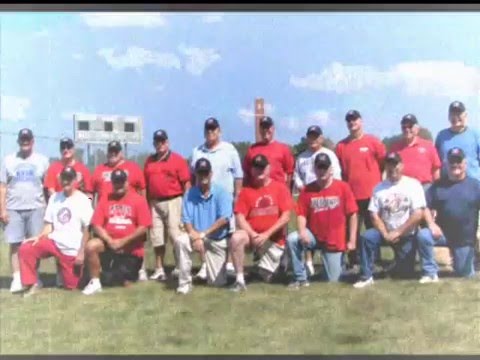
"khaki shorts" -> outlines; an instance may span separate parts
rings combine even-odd
[[[166,245],[167,240],[169,237],[171,242],[180,235],[183,228],[181,221],[182,201],[182,197],[180,196],[169,200],[159,201],[151,201],[152,223],[152,227],[150,231],[150,240],[153,247],[158,247]]]
[[[285,248],[275,243],[270,241],[266,241],[261,250],[259,251],[260,259],[258,263],[258,267],[267,271],[271,273],[275,273],[279,267],[285,250]]]

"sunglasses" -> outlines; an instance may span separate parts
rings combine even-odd
[[[415,126],[413,125],[402,125],[401,128],[402,130],[411,129]]]
[[[345,120],[347,121],[345,122],[349,123],[353,122],[359,119],[360,118],[349,118]]]
[[[317,168],[315,169],[322,170],[326,170],[330,168],[330,165],[323,164],[320,164],[315,166]]]
[[[66,144],[68,145],[61,145],[60,148],[61,151],[65,150],[69,150],[73,148],[75,146],[70,145]]]

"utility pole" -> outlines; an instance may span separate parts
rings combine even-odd
[[[260,126],[259,128],[260,119],[265,115],[264,108],[264,99],[262,98],[256,98],[255,101],[254,105],[255,113],[254,111],[255,117],[255,142],[259,142],[261,140],[260,133]]]

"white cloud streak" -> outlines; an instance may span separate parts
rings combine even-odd
[[[84,13],[80,15],[86,25],[93,28],[108,28],[129,27],[156,28],[166,26],[167,24],[166,16],[160,13],[124,12],[103,12],[97,13],[91,12],[93,13]]]

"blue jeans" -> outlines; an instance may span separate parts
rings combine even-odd
[[[373,275],[373,268],[376,253],[384,240],[379,231],[373,228],[364,232],[360,237],[360,249],[361,267],[362,279],[370,279]],[[393,244],[387,243],[393,248],[395,256],[395,273],[401,276],[408,276],[414,274],[415,256],[415,235],[401,237],[397,243]]]
[[[307,279],[306,269],[302,260],[302,255],[306,249],[312,251],[320,249],[327,279],[330,282],[338,282],[343,271],[343,252],[328,252],[320,248],[314,236],[307,228],[307,232],[309,237],[309,244],[305,246],[300,241],[299,235],[296,231],[289,234],[287,238],[287,245],[291,260],[294,278],[295,281],[306,281]]]
[[[448,240],[443,236],[437,240],[434,239],[431,231],[427,228],[423,228],[418,232],[417,237],[419,254],[422,261],[422,275],[431,276],[437,275],[438,271],[438,266],[435,261],[434,256],[434,246],[448,246]],[[474,265],[474,260],[475,252],[473,244],[472,246],[454,247],[450,248],[453,258],[454,271],[459,276],[466,277],[470,277],[475,274]]]

